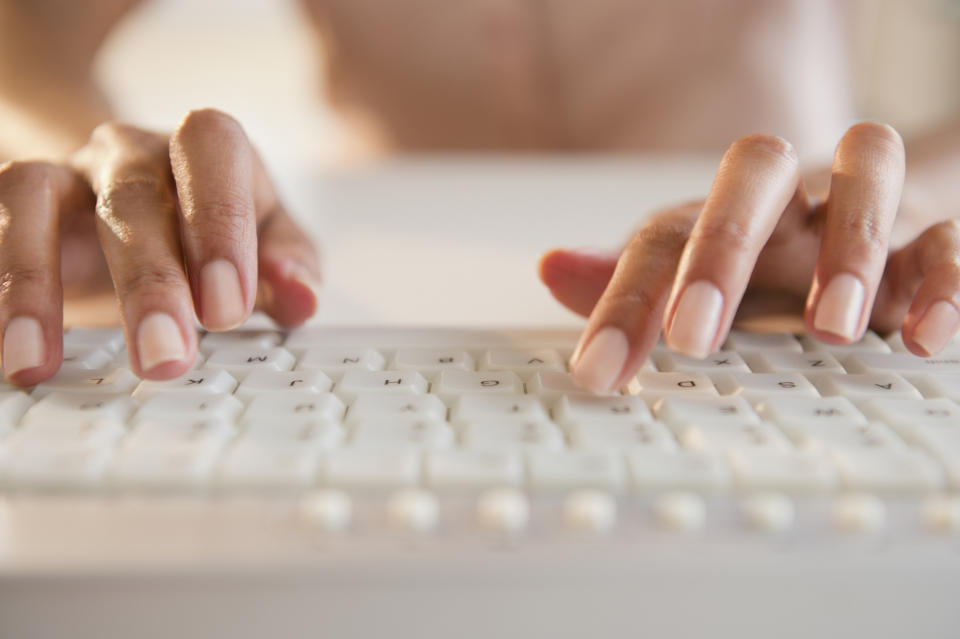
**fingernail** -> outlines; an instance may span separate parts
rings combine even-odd
[[[606,392],[612,390],[613,385],[619,377],[625,363],[629,347],[628,341],[624,333],[615,327],[605,327],[596,333],[579,355],[572,372],[573,379],[577,384],[586,389],[595,392]]]
[[[314,293],[315,297],[319,298],[321,285],[319,281],[311,272],[308,268],[300,264],[292,263],[287,270],[287,276],[308,288]]]
[[[814,319],[814,327],[818,330],[828,332],[849,339],[856,339],[865,300],[865,290],[859,278],[849,273],[842,273],[835,276],[828,284],[821,295]]]
[[[666,337],[667,347],[677,352],[694,358],[706,358],[711,352],[718,328],[723,307],[723,296],[720,290],[710,282],[701,280],[689,284],[683,292],[677,305],[673,320]]]
[[[178,325],[172,317],[164,313],[153,313],[142,319],[137,331],[137,346],[140,365],[142,370],[147,371],[162,363],[183,360],[186,355],[186,347]]]
[[[4,334],[3,345],[3,366],[5,374],[8,378],[20,371],[40,366],[45,362],[46,351],[42,327],[36,319],[28,316],[18,316],[9,321]]]
[[[929,307],[914,329],[913,340],[918,344],[930,355],[938,353],[948,344],[960,326],[960,315],[952,303],[945,301],[938,301]]]
[[[216,260],[205,265],[201,271],[201,301],[202,321],[205,327],[214,330],[228,330],[241,324],[245,320],[246,308],[239,277],[236,267],[231,262],[224,260]]]

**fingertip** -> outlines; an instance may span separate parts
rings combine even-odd
[[[938,354],[948,346],[960,327],[960,312],[952,302],[944,300],[939,300],[930,305],[912,328],[912,330],[905,325],[902,331],[904,343],[910,351],[922,357],[928,357]]]
[[[62,359],[62,342],[51,339],[42,322],[34,317],[27,315],[19,315],[9,321],[4,330],[2,351],[4,377],[15,386],[32,386],[53,376],[59,369]]]
[[[285,259],[265,264],[261,271],[262,276],[258,293],[258,304],[281,326],[296,326],[304,322],[315,314],[319,306],[322,285],[319,276],[313,273],[312,269],[293,260]]]

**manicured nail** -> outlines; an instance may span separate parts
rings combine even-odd
[[[572,375],[575,382],[582,387],[593,392],[606,392],[612,390],[612,386],[620,376],[627,357],[629,346],[628,341],[624,333],[615,327],[605,327],[595,334],[579,355],[572,370]]]
[[[8,378],[20,371],[37,367],[44,363],[46,355],[46,350],[42,328],[37,320],[28,316],[21,316],[11,319],[7,325],[3,341],[3,366],[5,374]]]
[[[849,273],[842,273],[835,276],[828,284],[821,295],[814,318],[814,327],[819,330],[849,339],[856,339],[865,300],[865,290],[859,278]]]
[[[172,317],[164,313],[153,313],[142,319],[137,331],[137,348],[141,369],[145,371],[149,370],[160,364],[184,359],[186,355],[186,347],[178,325]]]
[[[723,308],[723,296],[720,290],[710,282],[701,280],[689,284],[683,292],[677,305],[673,320],[665,339],[669,348],[679,353],[696,358],[705,358],[712,352]]]
[[[952,303],[945,301],[938,301],[929,307],[914,329],[913,340],[918,344],[930,355],[938,353],[948,344],[960,326],[960,315]]]
[[[206,328],[214,330],[228,330],[241,324],[245,320],[246,308],[237,268],[227,260],[217,260],[207,264],[202,268],[200,277],[202,322]]]

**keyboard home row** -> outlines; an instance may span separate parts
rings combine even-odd
[[[626,498],[650,499],[654,517],[673,528],[701,527],[708,498],[739,498],[745,517],[760,527],[781,528],[792,522],[794,501],[816,496],[831,497],[836,525],[854,529],[880,526],[888,500],[911,500],[929,528],[960,529],[960,370],[960,344],[933,359],[909,355],[895,335],[885,340],[871,333],[856,345],[837,347],[788,334],[733,333],[721,351],[703,360],[686,359],[659,346],[632,382],[619,393],[599,397],[582,391],[570,379],[567,363],[578,335],[567,331],[506,334],[471,331],[343,331],[309,327],[295,331],[247,330],[201,336],[199,362],[186,376],[170,381],[141,381],[131,373],[119,329],[73,329],[64,335],[65,365],[54,378],[31,389],[0,388],[0,493],[198,493],[284,491],[303,493],[307,510],[332,527],[344,518],[352,494],[389,494],[388,512],[407,527],[428,527],[436,518],[437,495],[479,495],[478,516],[502,527],[516,526],[537,494],[564,497],[564,517],[573,527],[611,527],[618,502]]]

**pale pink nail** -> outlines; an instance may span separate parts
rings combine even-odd
[[[705,358],[712,352],[723,308],[723,296],[720,290],[710,282],[701,280],[689,284],[682,294],[676,308],[673,321],[665,338],[669,348],[679,353],[696,358]]]
[[[147,371],[160,364],[173,361],[183,360],[186,356],[186,347],[179,326],[171,316],[164,313],[153,313],[142,319],[137,331],[137,348],[141,369]]]
[[[9,321],[4,334],[3,345],[3,366],[5,374],[8,378],[20,371],[38,367],[44,363],[46,355],[46,350],[42,328],[39,322],[31,316],[18,316]]]
[[[596,333],[579,355],[571,374],[575,382],[582,387],[593,392],[606,392],[612,390],[612,386],[620,376],[627,357],[629,346],[628,341],[624,333],[615,327],[605,327]]]
[[[835,276],[828,284],[821,295],[814,318],[814,327],[818,330],[828,332],[851,340],[857,337],[860,322],[865,298],[865,290],[860,279],[850,273],[842,273]]]
[[[913,340],[918,344],[930,355],[938,353],[948,344],[960,326],[960,315],[952,303],[945,301],[938,301],[929,307],[914,329]]]
[[[231,262],[224,260],[216,260],[205,265],[201,271],[200,284],[202,321],[205,327],[212,330],[228,330],[241,324],[246,319],[246,306],[237,269]]]

